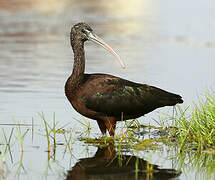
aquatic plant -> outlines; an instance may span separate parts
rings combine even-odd
[[[53,126],[50,125],[47,121],[44,114],[42,113],[38,115],[42,118],[44,124],[45,130],[45,136],[47,140],[48,149],[47,152],[50,152],[50,148],[51,138],[53,141],[53,145],[55,151],[56,145],[56,130],[57,132],[56,125],[57,125],[55,121],[56,117],[55,119],[55,112],[53,115]]]
[[[24,138],[28,132],[29,130],[28,128],[23,134],[19,125],[16,125],[16,128],[18,136],[17,139],[19,140],[21,148],[22,153],[23,151],[23,142]]]
[[[5,162],[5,157],[7,152],[9,152],[12,163],[13,161],[13,160],[11,152],[11,141],[13,134],[14,128],[12,128],[8,139],[7,136],[3,128],[2,130],[4,141],[5,142],[0,143],[0,144],[5,146],[4,150],[2,151],[0,151],[0,157],[2,158],[2,162]]]
[[[200,154],[203,150],[209,150],[214,152],[215,153],[215,121],[215,96],[210,94],[211,93],[206,93],[204,99],[200,99],[198,104],[194,104],[194,105],[184,109],[184,110],[179,106],[177,106],[177,115],[173,118],[175,121],[173,135],[176,139],[180,146],[180,152],[187,149],[197,150]]]

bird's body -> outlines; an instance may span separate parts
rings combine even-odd
[[[92,32],[92,30],[86,23],[79,23],[72,28],[71,33],[71,42],[74,54],[74,62],[73,73],[68,79],[65,86],[65,92],[68,99],[76,111],[86,117],[96,120],[102,133],[105,134],[107,129],[110,135],[114,135],[116,125],[116,121],[126,120],[140,117],[160,107],[169,106],[174,106],[175,104],[184,102],[180,96],[149,85],[136,83],[114,76],[106,74],[84,74],[85,65],[84,44],[86,40],[84,35],[81,39],[80,37],[83,29],[87,29],[87,33]],[[102,41],[98,43],[104,47],[106,44]],[[107,50],[112,51],[112,48]],[[122,65],[125,65],[121,62]]]

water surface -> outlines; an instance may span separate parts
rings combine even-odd
[[[215,46],[215,38],[214,34],[215,28],[213,21],[215,15],[213,7],[214,1],[208,0],[203,2],[169,0],[165,1],[135,0],[126,2],[122,0],[117,0],[113,2],[102,0],[89,1],[83,0],[64,0],[60,1],[52,0],[45,1],[37,0],[20,1],[16,0],[12,2],[4,0],[0,0],[0,97],[0,124],[19,122],[28,124],[32,122],[32,117],[40,130],[42,121],[37,113],[45,112],[48,121],[52,122],[52,114],[56,112],[56,120],[63,125],[67,124],[76,130],[82,125],[73,119],[85,119],[71,107],[64,95],[64,83],[72,71],[73,55],[69,40],[70,29],[75,23],[83,21],[89,23],[96,33],[116,50],[127,65],[127,69],[121,69],[112,56],[96,45],[86,42],[86,72],[90,73],[99,72],[116,75],[133,81],[150,84],[182,95],[185,102],[184,106],[198,100],[198,95],[205,92],[205,90],[214,88]],[[39,138],[35,138],[33,144],[39,147],[40,151],[30,149],[29,156],[26,151],[24,158],[31,163],[26,166],[31,168],[29,177],[37,177],[37,173],[33,173],[32,168],[41,175],[41,168],[40,163],[34,163],[39,158],[43,162],[47,142],[41,142]],[[61,162],[62,164],[56,168],[61,173],[71,168],[80,158],[92,156],[97,150],[91,146],[88,154],[83,146],[78,142],[73,151],[76,157],[70,165],[67,160]],[[140,118],[140,122],[149,122],[158,117],[158,113],[171,112],[172,108],[167,107]],[[95,136],[100,134],[97,125],[94,121],[90,121],[92,125]],[[179,179],[185,179],[193,177],[193,173],[186,175],[182,174]],[[28,147],[32,145],[31,136],[25,140]],[[162,166],[162,160],[157,160],[156,164]],[[158,159],[159,155],[154,155],[154,159]],[[50,174],[48,178],[53,179]],[[80,149],[83,153],[80,156]],[[165,166],[168,167],[170,162]]]

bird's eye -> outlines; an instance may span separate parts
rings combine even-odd
[[[92,29],[88,28],[87,27],[87,31],[90,32],[92,31]]]
[[[90,30],[86,29],[82,29],[82,32],[86,34],[89,34],[90,32]]]

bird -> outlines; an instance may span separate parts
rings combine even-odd
[[[87,23],[81,22],[76,24],[71,28],[70,41],[74,55],[73,71],[65,83],[65,95],[75,110],[82,115],[91,119],[96,120],[102,135],[106,135],[107,131],[111,137],[115,135],[116,125],[117,121],[122,121],[138,118],[158,108],[166,106],[173,106],[179,103],[183,103],[182,96],[168,92],[159,88],[145,84],[136,83],[113,75],[98,73],[89,74],[85,73],[85,58],[84,43],[87,41],[91,41],[101,46],[114,55],[124,69],[125,65],[118,54],[103,40],[95,34],[92,28]]]

